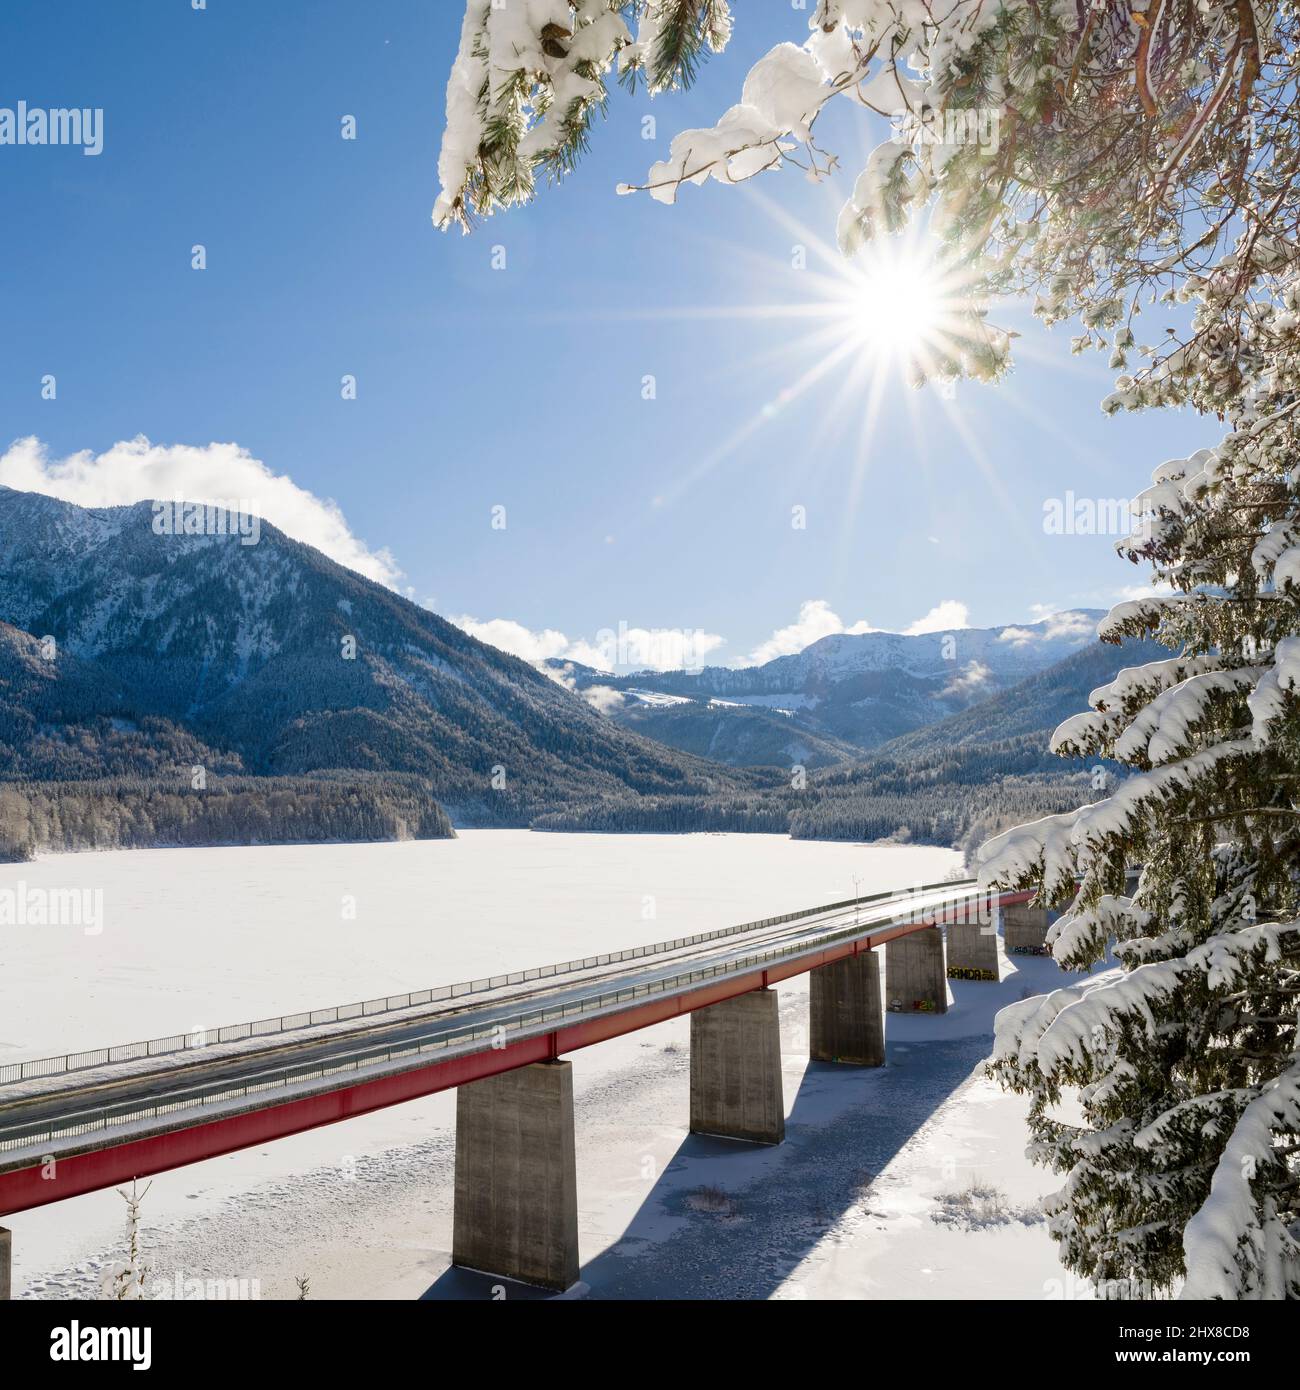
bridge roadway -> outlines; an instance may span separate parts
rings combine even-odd
[[[974,921],[994,906],[967,880],[818,908],[707,940],[519,985],[508,985],[378,1017],[366,1017],[0,1085],[0,1213],[20,1211],[274,1139],[528,1065],[738,996],[944,921]],[[1026,894],[1003,894],[998,903],[1024,902]]]

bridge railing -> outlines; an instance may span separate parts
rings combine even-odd
[[[682,992],[694,984],[720,976],[747,972],[776,960],[788,960],[823,949],[827,945],[861,936],[864,923],[856,923],[790,947],[777,947],[707,967],[686,971],[656,980],[557,1005],[520,1011],[488,1026],[452,1028],[435,1038],[397,1045],[365,1047],[327,1065],[309,1063],[272,1069],[238,1084],[214,1082],[207,1086],[191,1086],[149,1104],[133,1102],[98,1107],[69,1117],[66,1121],[32,1126],[0,1140],[0,1153],[105,1132],[116,1126],[160,1118],[187,1109],[213,1107],[237,1100],[387,1063],[406,1060],[484,1040],[499,1041],[503,1030],[519,1039],[571,1018],[596,1013],[655,994]],[[819,909],[770,920],[775,923],[815,915]],[[925,886],[959,888],[969,885],[970,880]],[[888,926],[900,919],[888,917],[869,926]],[[708,934],[714,938],[735,933],[735,928]]]
[[[948,887],[955,891],[975,885],[975,879],[965,879],[918,885],[906,890],[889,890],[749,922],[640,946],[398,995],[381,996],[367,1000],[135,1042],[0,1066],[0,1084],[63,1074],[111,1064],[139,1060],[205,1048],[209,1045],[240,1041],[412,1008],[689,948],[757,930],[857,907],[864,907]]]

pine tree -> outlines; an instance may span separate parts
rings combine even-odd
[[[998,835],[981,854],[986,882],[1037,888],[1040,902],[1066,909],[1054,930],[1053,954],[1066,967],[1095,963],[1112,938],[1124,972],[1015,1006],[1000,1017],[995,1072],[1031,1097],[1032,1154],[1066,1176],[1050,1216],[1066,1264],[1110,1290],[1180,1288],[1187,1297],[1300,1297],[1300,921],[1300,453],[1300,233],[1297,11],[1271,0],[1185,0],[1049,5],[997,0],[818,0],[805,45],[781,44],[760,61],[716,127],[682,132],[638,189],[671,204],[686,184],[732,183],[793,164],[819,179],[836,167],[814,134],[820,111],[839,98],[894,118],[897,130],[869,155],[836,226],[844,254],[922,217],[942,244],[956,295],[946,343],[932,349],[916,376],[997,378],[1009,366],[1012,337],[987,321],[997,295],[1027,292],[1044,322],[1078,320],[1075,350],[1103,350],[1119,376],[1105,410],[1188,407],[1215,421],[1207,450],[1157,469],[1124,554],[1153,568],[1154,594],[1113,611],[1103,636],[1155,636],[1171,657],[1127,671],[1092,695],[1093,710],[1064,724],[1053,742],[1066,755],[1106,756],[1134,769],[1107,800]],[[528,200],[535,168],[578,153],[537,128],[524,86],[546,99],[574,57],[529,59],[499,83],[482,0],[471,0],[450,102],[437,221]],[[583,2],[554,8],[614,36],[596,63],[608,67],[629,44],[609,15],[646,19],[662,6]],[[1078,1088],[1083,1120],[1067,1124],[1055,1109],[1066,1088]],[[1139,317],[1157,307],[1171,322],[1141,344]],[[511,101],[509,140],[489,121],[498,99]],[[988,118],[997,139],[959,138]],[[588,120],[604,90],[577,97]],[[1143,872],[1131,895],[1125,870],[1140,861]]]
[[[150,1270],[144,1259],[140,1237],[140,1221],[141,1207],[151,1185],[147,1183],[143,1191],[138,1191],[134,1181],[130,1192],[118,1188],[118,1195],[122,1197],[127,1207],[127,1250],[125,1258],[107,1267],[100,1278],[105,1298],[115,1301],[141,1301],[147,1299],[146,1283]]]

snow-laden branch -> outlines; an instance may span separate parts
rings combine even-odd
[[[1165,1003],[1178,997],[1193,978],[1210,991],[1229,991],[1242,981],[1254,962],[1278,963],[1284,940],[1293,945],[1300,934],[1300,921],[1286,924],[1249,924],[1214,937],[1177,958],[1143,964],[1118,977],[1090,981],[1007,1007],[996,1016],[993,1061],[1035,1071],[1049,1078],[1063,1072],[1076,1081],[1087,1075],[1095,1057],[1107,1054],[1115,1031],[1124,1024],[1134,1025],[1153,1041],[1162,1025]]]
[[[1266,1190],[1279,1173],[1295,1175],[1276,1152],[1277,1136],[1300,1133],[1300,1062],[1299,1058],[1286,1072],[1264,1083],[1241,1112],[1219,1158],[1206,1201],[1187,1223],[1183,1238],[1187,1276],[1180,1297],[1186,1300],[1286,1299],[1300,1297],[1300,1243],[1280,1215],[1278,1202]]]
[[[1135,825],[1157,810],[1165,810],[1174,799],[1196,792],[1198,785],[1214,777],[1225,765],[1248,758],[1256,746],[1251,739],[1228,739],[1121,781],[1114,795],[1071,812],[1047,817],[1004,831],[984,844],[977,854],[979,883],[986,890],[1041,882],[1043,895],[1050,903],[1071,894],[1078,877],[1095,866],[1108,861],[1110,847],[1132,836]]]
[[[1253,724],[1252,732],[1256,746],[1264,746],[1272,741],[1275,728],[1300,703],[1300,637],[1290,637],[1278,643],[1272,667],[1262,677],[1247,701]]]
[[[441,186],[432,217],[440,229],[455,223],[468,230],[471,217],[527,201],[534,193],[538,173],[559,177],[570,170],[586,144],[593,116],[607,100],[606,76],[615,68],[629,84],[642,76],[652,94],[690,78],[701,51],[724,48],[732,32],[728,0],[474,0],[467,0],[457,56],[447,83],[445,128],[438,165]]]

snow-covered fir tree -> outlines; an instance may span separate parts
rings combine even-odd
[[[686,184],[732,183],[792,165],[821,180],[838,164],[817,142],[816,120],[832,100],[894,126],[863,164],[837,223],[837,241],[847,256],[911,221],[926,221],[954,293],[947,338],[917,363],[916,377],[998,376],[1008,365],[1013,340],[985,317],[996,295],[1029,292],[1044,321],[1078,320],[1075,350],[1101,349],[1120,376],[1104,408],[1190,407],[1207,417],[1207,449],[1157,468],[1124,553],[1153,567],[1153,595],[1115,609],[1103,635],[1152,634],[1171,649],[1170,659],[1123,672],[1055,735],[1060,752],[1114,757],[1134,770],[1108,800],[998,836],[981,856],[986,882],[1038,888],[1040,901],[1066,910],[1053,931],[1054,955],[1066,967],[1096,963],[1112,938],[1124,972],[1019,1004],[1000,1017],[994,1067],[1006,1083],[1030,1094],[1033,1154],[1066,1176],[1050,1216],[1066,1264],[1110,1288],[1180,1288],[1186,1297],[1300,1296],[1300,921],[1300,439],[1300,312],[1296,7],[1257,0],[818,0],[805,33],[762,57],[715,126],[681,132],[645,178],[620,187],[671,204]],[[655,94],[691,82],[706,53],[727,43],[732,21],[724,0],[469,0],[449,98],[435,221],[445,227],[530,199],[540,179],[564,175],[588,140],[612,73]],[[1056,1105],[1067,1088],[1078,1088],[1082,1119],[1066,1123]],[[1136,891],[1126,896],[1126,866],[1144,865]]]
[[[151,1184],[147,1184],[142,1192],[133,1181],[130,1193],[123,1189],[117,1189],[127,1208],[127,1245],[125,1257],[108,1265],[101,1274],[101,1287],[105,1298],[114,1301],[142,1301],[148,1298],[146,1283],[151,1271],[144,1258],[140,1234],[141,1208]]]
[[[1297,879],[1300,875],[1300,603],[1277,569],[1300,561],[1300,550],[1285,539],[1296,491],[1262,449],[1247,463],[1237,434],[1218,448],[1162,467],[1145,498],[1150,526],[1127,544],[1134,555],[1155,558],[1157,574],[1180,592],[1119,605],[1103,626],[1103,636],[1152,631],[1179,655],[1125,672],[1090,696],[1095,711],[1067,720],[1052,740],[1061,753],[1109,755],[1137,769],[1109,799],[1007,832],[983,847],[981,878],[989,883],[1037,886],[1042,900],[1067,908],[1048,936],[1058,963],[1077,970],[1096,964],[1111,939],[1124,972],[1014,1005],[1000,1014],[993,1070],[1031,1100],[1032,1156],[1067,1176],[1065,1188],[1049,1202],[1049,1216],[1065,1262],[1113,1293],[1181,1286],[1186,1297],[1300,1296],[1300,1069],[1296,1024],[1300,969]],[[1066,1088],[1077,1088],[1083,1123],[1063,1121],[1057,1108]],[[1126,897],[1124,870],[1129,861],[1144,865],[1135,893]]]

